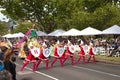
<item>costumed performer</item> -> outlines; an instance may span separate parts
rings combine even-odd
[[[75,50],[73,45],[68,39],[68,42],[66,46],[65,57],[65,58],[63,62],[63,64],[64,64],[66,60],[70,57],[71,59],[71,64],[74,65],[74,52]]]
[[[79,45],[80,49],[80,50],[78,54],[79,54],[79,57],[76,63],[77,64],[79,64],[82,57],[83,61],[83,63],[86,64],[85,57],[85,53],[83,47],[84,43],[81,39],[80,41],[80,47]]]
[[[95,56],[93,52],[93,43],[90,42],[90,48],[88,53],[89,55],[88,62],[89,64],[92,57],[95,65],[96,63],[96,61]]]
[[[38,56],[40,53],[40,49],[38,48],[37,50],[34,50],[34,47],[36,49],[36,46],[38,46],[40,45],[35,43],[37,43],[35,39],[32,39],[28,41],[28,45],[29,51],[28,50],[29,54],[25,59],[21,68],[20,71],[23,71],[24,67],[26,67],[28,63],[29,64],[31,61],[33,64],[33,69],[31,70],[35,71],[36,69],[36,57],[37,59],[36,54]]]
[[[53,66],[58,59],[60,60],[60,64],[62,68],[63,67],[63,63],[62,59],[66,58],[65,57],[65,53],[64,50],[65,52],[64,45],[63,41],[59,42],[61,41],[57,41],[57,44],[54,50],[54,58],[51,64],[51,67],[53,67]]]
[[[40,52],[40,54],[38,58],[39,59],[36,66],[36,71],[38,67],[41,62],[42,61],[46,61],[46,69],[48,69],[48,62],[49,62],[48,58],[50,55],[49,51],[45,51],[45,49],[49,50],[47,45],[45,43],[45,41],[42,46],[42,48]],[[49,53],[44,53],[47,52]],[[46,54],[48,55],[45,55]]]

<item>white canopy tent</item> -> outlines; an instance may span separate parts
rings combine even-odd
[[[1,37],[3,37],[10,38],[14,35],[12,34],[7,34]]]
[[[47,35],[50,36],[60,36],[61,34],[67,32],[61,29],[59,29],[57,30],[52,32]]]
[[[80,31],[76,29],[73,28],[71,29],[66,32],[60,35],[63,36],[76,36],[80,34]]]
[[[17,33],[16,33],[15,37],[24,37],[25,35],[21,32]],[[13,33],[13,35],[14,35],[14,34]]]
[[[96,29],[91,27],[87,27],[89,28],[84,28],[86,29],[81,30],[80,35],[100,35],[102,31]]]
[[[118,25],[115,25],[111,26],[111,27],[106,29],[102,31],[102,34],[120,34],[120,27]]]
[[[38,31],[36,32],[38,36],[47,36],[47,34],[46,33],[41,31]]]
[[[11,38],[22,37],[24,37],[24,34],[21,32],[17,33],[11,34],[7,34],[1,37]]]

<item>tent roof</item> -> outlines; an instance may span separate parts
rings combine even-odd
[[[11,38],[12,34],[7,34],[1,37]]]
[[[46,33],[41,31],[38,31],[36,32],[38,36],[47,36],[47,34]]]
[[[59,29],[57,30],[52,32],[47,35],[50,36],[59,36],[66,31],[63,31],[65,30]]]
[[[86,28],[82,30],[81,29],[80,35],[96,35],[101,34],[101,31],[91,27],[88,27]]]
[[[118,25],[115,25],[111,26],[111,27],[106,29],[102,31],[102,34],[120,34],[120,27]]]
[[[66,32],[60,35],[63,36],[76,36],[80,34],[80,31],[76,29],[73,28],[71,29]]]
[[[17,33],[18,34],[14,37],[24,37],[25,35],[21,32]]]
[[[23,37],[24,37],[24,34],[22,32],[18,32],[20,33],[8,34],[4,35],[3,37],[10,38]]]

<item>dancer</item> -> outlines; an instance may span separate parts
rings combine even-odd
[[[54,58],[52,64],[51,62],[51,67],[53,67],[53,66],[58,59],[60,60],[60,64],[62,68],[63,66],[62,58],[63,60],[65,56],[64,50],[65,51],[63,42],[61,42],[57,41],[57,44],[54,50]]]
[[[92,57],[95,65],[96,63],[96,61],[95,56],[93,52],[93,43],[90,43],[90,48],[88,53],[89,55],[88,62],[89,64]]]
[[[33,63],[33,69],[32,70],[35,71],[36,70],[36,57],[38,57],[38,55],[40,54],[40,48],[39,47],[38,48],[36,48],[36,45],[39,45],[35,43],[34,41],[37,41],[35,39],[31,39],[28,44],[28,48],[29,48],[29,55],[25,59],[23,63],[23,64],[20,70],[20,71],[23,71],[25,66],[26,67],[28,63],[29,64],[29,62],[32,62]],[[35,50],[36,49],[36,50]]]
[[[76,63],[77,64],[79,64],[82,57],[83,61],[83,63],[86,64],[85,57],[85,53],[83,47],[84,42],[81,40],[80,44],[79,48],[80,46],[80,50],[78,54],[79,54],[79,57]]]
[[[36,71],[38,67],[41,62],[41,61],[45,61],[46,63],[46,69],[48,69],[48,62],[49,62],[48,58],[50,55],[50,49],[48,49],[48,47],[45,43],[45,41],[42,46],[42,48],[40,52],[41,52],[38,58],[39,59],[36,66]],[[47,50],[49,51],[44,51]],[[45,54],[45,52],[46,52],[46,53]]]
[[[74,65],[74,59],[73,55],[74,57],[74,52],[75,50],[73,45],[68,39],[68,42],[66,48],[65,54],[65,58],[63,62],[63,64],[64,64],[66,60],[70,57],[71,59],[71,64]]]

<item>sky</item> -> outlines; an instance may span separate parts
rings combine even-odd
[[[8,20],[6,16],[1,13],[1,10],[5,10],[2,8],[0,8],[0,21],[3,21],[8,22]]]
[[[8,21],[7,17],[0,12],[0,21],[3,21],[8,22]]]

